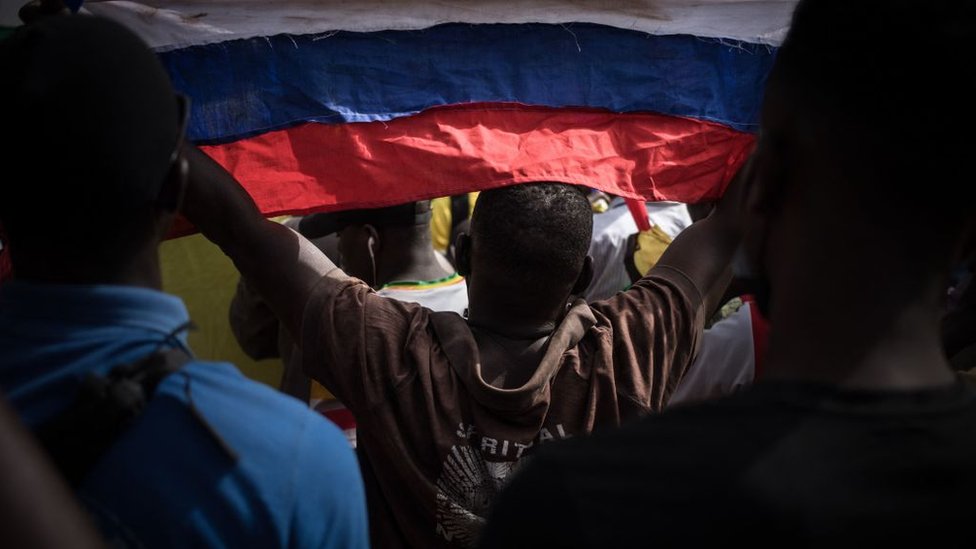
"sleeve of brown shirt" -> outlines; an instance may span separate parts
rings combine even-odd
[[[703,331],[705,314],[702,293],[687,276],[678,270],[667,266],[658,266],[627,290],[607,300],[591,304],[592,309],[604,316],[612,331],[613,361],[614,376],[618,394],[634,400],[647,409],[657,411],[662,409],[696,355]]]
[[[430,312],[420,306],[378,296],[364,283],[357,279],[334,280],[327,276],[319,282],[306,306],[303,318],[302,341],[303,364],[305,373],[322,384],[355,414],[360,414],[391,396],[402,382],[409,380],[415,373],[414,365],[416,358],[407,348],[410,342],[419,344],[418,350],[429,337],[427,316]]]

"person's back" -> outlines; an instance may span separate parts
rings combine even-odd
[[[891,45],[911,32],[950,65],[968,62],[976,32],[976,2],[956,2],[802,0],[767,84],[760,140],[746,196],[752,220],[744,243],[759,283],[759,303],[772,325],[762,381],[738,395],[696,406],[680,407],[616,431],[541,452],[499,499],[482,541],[485,547],[677,545],[733,544],[799,546],[971,545],[970,511],[976,480],[976,393],[955,378],[943,353],[940,326],[950,272],[976,253],[974,190],[961,159],[973,148],[973,138],[956,131],[972,122],[972,114],[960,109],[976,91],[972,71],[944,71],[944,65],[891,50]],[[910,138],[913,153],[907,156],[900,145]]]
[[[81,483],[77,491],[109,539],[135,540],[150,547],[194,545],[237,547],[250,545],[292,547],[308,545],[347,546],[363,541],[362,491],[354,460],[340,432],[297,402],[246,378],[231,364],[193,361],[163,381],[135,426],[121,436]],[[148,289],[105,286],[70,287],[11,282],[0,290],[0,384],[29,427],[37,429],[70,404],[86,374],[106,375],[113,367],[133,362],[163,347],[185,347],[186,310],[177,298]]]
[[[0,64],[8,78],[1,93],[6,127],[22,140],[7,145],[2,158],[29,166],[30,179],[5,179],[0,200],[0,218],[9,239],[16,280],[0,286],[0,385],[25,423],[38,433],[60,420],[85,387],[120,366],[135,364],[156,352],[187,357],[185,365],[161,379],[140,414],[76,480],[62,468],[110,541],[155,547],[184,546],[235,547],[367,547],[362,485],[355,458],[338,429],[294,401],[243,377],[232,365],[194,360],[184,338],[191,322],[181,300],[160,292],[157,245],[168,229],[185,187],[187,165],[181,154],[180,106],[161,66],[144,43],[117,24],[86,16],[57,17],[24,28],[0,45]],[[68,464],[76,456],[51,454]],[[111,427],[79,425],[86,432]],[[36,222],[38,210],[46,214],[42,223]]]
[[[542,183],[482,192],[472,220],[472,234],[458,245],[460,269],[469,275],[469,295],[474,297],[467,320],[452,312],[438,312],[380,297],[356,279],[322,281],[305,306],[302,349],[306,372],[329,388],[357,416],[359,449],[368,490],[374,541],[381,546],[467,546],[473,543],[488,506],[509,475],[538,444],[587,433],[598,426],[617,425],[620,419],[659,410],[694,350],[700,315],[698,289],[670,271],[638,284],[627,295],[592,307],[581,300],[570,303],[571,290],[587,283],[582,266],[589,241],[590,206],[580,190],[561,184]],[[537,323],[546,303],[564,293],[552,322]],[[631,308],[644,314],[639,326],[620,313]],[[534,258],[509,245],[517,233],[520,245],[532,246]],[[664,343],[669,333],[675,337],[671,346]]]

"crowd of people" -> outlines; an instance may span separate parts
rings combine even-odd
[[[233,175],[183,137],[192,100],[176,93],[157,57],[136,35],[114,21],[53,10],[0,41],[0,103],[7,135],[1,157],[20,174],[0,182],[0,227],[13,278],[0,284],[0,390],[13,413],[0,406],[2,547],[629,547],[750,543],[797,546],[968,545],[970,496],[976,489],[976,337],[976,191],[961,162],[974,144],[966,104],[976,91],[976,75],[967,68],[976,35],[976,2],[801,0],[768,80],[757,147],[715,204],[647,203],[651,229],[641,231],[623,200],[564,183],[540,181],[382,208],[314,214],[280,223],[265,218]],[[191,320],[180,298],[161,292],[158,247],[180,214],[231,258],[242,275],[228,317],[242,349],[255,358],[281,357],[285,366],[280,392],[244,377],[232,364],[198,360],[186,342]],[[908,39],[925,53],[903,51]]]

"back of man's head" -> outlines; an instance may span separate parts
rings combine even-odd
[[[490,287],[500,300],[516,299],[528,309],[556,307],[558,300],[566,298],[579,277],[584,264],[592,234],[592,210],[584,193],[578,188],[567,184],[544,182],[517,185],[481,192],[471,220],[471,272],[476,287]]]
[[[973,217],[976,189],[965,163],[976,144],[972,130],[974,117],[969,105],[976,93],[976,71],[971,70],[976,36],[976,3],[970,0],[804,0],[798,5],[789,34],[780,49],[768,82],[760,147],[760,175],[774,201],[792,197],[793,204],[806,204],[808,225],[819,225],[807,234],[812,239],[817,229],[829,241],[845,230],[851,236],[870,235],[873,260],[900,261],[917,274],[947,269],[952,246],[957,246],[965,224]],[[846,243],[836,240],[827,244],[843,252]]]
[[[376,288],[390,281],[383,276],[393,272],[402,273],[419,254],[426,250],[430,256],[433,252],[430,235],[431,206],[429,199],[380,208],[350,210],[308,215],[299,222],[299,231],[308,238],[316,238],[335,233],[339,235],[339,248],[342,268],[348,274],[366,281]]]
[[[160,191],[168,175],[180,131],[179,106],[167,76],[155,55],[138,37],[117,23],[90,16],[56,16],[20,29],[0,45],[0,72],[5,76],[0,91],[0,107],[7,139],[1,154],[9,175],[16,172],[20,177],[6,177],[0,185],[0,218],[9,238],[17,272],[17,258],[57,254],[67,262],[123,263],[128,255],[154,243],[153,214]]]

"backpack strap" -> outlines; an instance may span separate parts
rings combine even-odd
[[[192,358],[184,349],[159,350],[134,363],[116,366],[105,377],[90,373],[82,380],[77,397],[69,407],[34,431],[36,436],[64,477],[73,488],[77,488],[95,465],[108,450],[139,418],[154,395],[159,384],[165,377],[182,369]]]

